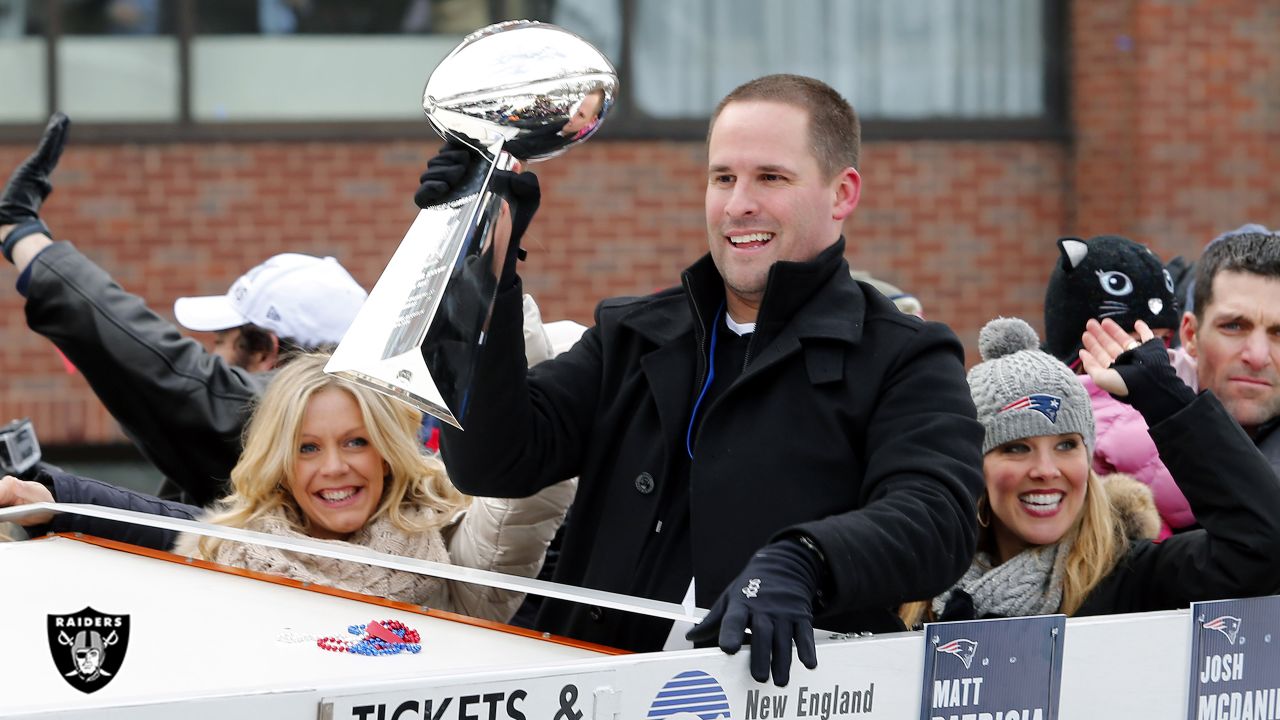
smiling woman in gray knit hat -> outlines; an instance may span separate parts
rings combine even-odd
[[[1202,529],[1179,534],[1160,544],[1150,542],[1159,526],[1149,489],[1126,475],[1098,476],[1089,465],[1095,436],[1090,398],[1065,364],[1038,349],[1039,341],[1032,327],[1017,318],[997,318],[984,327],[978,341],[983,360],[969,372],[968,382],[985,434],[983,445],[986,492],[979,502],[980,545],[970,568],[955,586],[935,599],[903,606],[903,618],[911,627],[924,620],[956,620],[1058,613],[1085,615],[1177,608],[1194,601],[1265,594],[1274,589],[1280,545],[1280,489],[1267,462],[1211,393],[1196,394],[1173,373],[1163,344],[1140,322],[1138,343],[1112,321],[1089,321],[1080,354],[1084,366],[1096,383],[1143,414],[1162,457],[1202,521]]]

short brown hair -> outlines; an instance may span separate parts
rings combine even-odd
[[[1235,234],[1228,234],[1208,246],[1195,266],[1195,286],[1193,292],[1194,315],[1199,320],[1203,320],[1205,311],[1213,299],[1213,280],[1219,272],[1228,271],[1248,273],[1271,279],[1280,279],[1280,234],[1258,232],[1246,232]]]
[[[761,101],[782,103],[798,107],[806,111],[809,117],[809,138],[812,151],[827,179],[833,177],[845,167],[858,168],[860,149],[860,122],[856,111],[839,93],[822,81],[808,77],[790,74],[774,74],[755,79],[737,87],[721,100],[712,114],[708,132],[708,139],[718,117],[729,103],[741,101]]]

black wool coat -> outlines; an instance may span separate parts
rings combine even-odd
[[[1076,615],[1094,615],[1182,608],[1193,602],[1274,594],[1280,587],[1280,484],[1268,461],[1212,392],[1206,391],[1174,415],[1151,426],[1149,431],[1163,462],[1186,497],[1201,528],[1176,534],[1159,544],[1144,540],[1132,543],[1122,561],[1092,590]]]
[[[976,542],[975,501],[982,489],[981,428],[965,381],[962,346],[947,327],[902,314],[873,288],[850,279],[841,238],[811,263],[779,262],[772,268],[743,373],[701,413],[692,461],[675,462],[685,449],[691,411],[707,370],[708,330],[724,300],[723,281],[707,255],[683,274],[684,286],[645,297],[604,300],[597,308],[595,324],[570,351],[528,370],[524,364],[519,285],[498,294],[488,341],[479,358],[464,431],[444,428],[441,448],[452,479],[461,490],[474,495],[521,496],[576,474],[581,480],[555,576],[557,581],[616,592],[630,592],[635,570],[652,549],[662,483],[689,483],[690,540],[698,606],[709,607],[760,547],[785,534],[810,535],[826,558],[828,590],[815,616],[815,626],[843,632],[899,630],[894,608],[907,599],[933,596],[957,580],[969,564]],[[594,642],[644,649],[661,647],[661,637],[638,642],[624,633],[622,613],[548,599],[537,623],[540,629]]]

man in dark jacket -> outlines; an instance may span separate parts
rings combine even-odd
[[[1267,232],[1241,232],[1224,236],[1208,246],[1195,268],[1194,310],[1183,315],[1180,338],[1187,353],[1196,359],[1198,389],[1212,391],[1265,455],[1280,476],[1280,366],[1280,235]]]
[[[441,445],[452,479],[466,493],[521,497],[574,474],[582,477],[554,578],[560,582],[713,608],[689,639],[737,652],[750,628],[752,676],[787,684],[793,643],[806,667],[816,666],[812,625],[838,631],[891,631],[901,628],[893,611],[901,601],[935,595],[961,575],[973,553],[976,533],[975,500],[981,490],[981,429],[964,378],[962,348],[948,328],[900,313],[889,300],[849,275],[841,229],[860,197],[858,118],[842,97],[821,82],[796,76],[769,76],[735,89],[716,110],[710,134],[706,212],[710,253],[684,272],[683,286],[647,297],[605,300],[597,309],[595,326],[566,354],[527,371],[520,350],[520,281],[513,273],[502,280],[462,432],[446,427]],[[644,652],[670,646],[672,622],[547,599],[537,621],[539,629]],[[461,174],[456,150],[446,149],[428,166],[417,200],[427,203],[443,199]],[[528,173],[509,179],[514,218],[539,198]],[[510,246],[518,246],[522,224],[514,222]]]
[[[125,292],[111,277],[68,242],[52,242],[49,229],[38,216],[40,207],[53,188],[49,179],[64,146],[70,120],[60,112],[52,118],[36,151],[14,171],[0,198],[0,250],[19,272],[18,291],[26,297],[26,316],[31,329],[52,341],[83,375],[100,400],[142,452],[169,480],[165,492],[204,506],[225,494],[225,481],[239,456],[241,431],[252,400],[260,394],[282,353],[288,349],[310,349],[338,343],[367,295],[337,260],[290,253],[274,256],[236,280],[226,295],[179,299],[174,316],[191,330],[217,332],[215,347],[210,352],[147,307],[142,298]]]

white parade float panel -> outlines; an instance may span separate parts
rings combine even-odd
[[[460,622],[191,565],[185,565],[62,537],[0,545],[0,569],[7,589],[3,616],[11,628],[10,639],[33,652],[5,652],[0,660],[0,678],[4,678],[0,712],[68,711],[68,716],[82,716],[89,709],[239,695],[269,697],[317,688],[340,688],[397,678],[426,678],[491,668],[497,662],[514,667],[602,657],[598,652],[499,631],[480,629]],[[52,662],[46,628],[46,614],[72,614],[88,606],[103,613],[129,615],[131,625],[124,663],[113,681],[91,695],[79,692],[66,683]],[[348,637],[347,626],[385,619],[399,620],[419,631],[423,638],[421,653],[372,657],[324,651],[312,641],[298,642],[297,635]],[[314,702],[306,713],[271,713],[278,717],[316,717]]]
[[[358,718],[367,720],[689,720],[781,718],[918,718],[925,645],[919,632],[860,638],[824,638],[819,649],[819,668],[811,672],[795,664],[788,688],[753,682],[747,671],[747,651],[729,657],[713,649],[624,655],[493,624],[460,619],[323,588],[309,588],[185,562],[182,558],[84,538],[66,536],[0,545],[0,574],[6,587],[0,606],[6,650],[0,657],[0,716],[51,718]],[[1155,718],[1165,720],[1185,716],[1190,639],[1189,616],[1185,611],[1069,620],[1066,634],[1060,719]],[[129,615],[131,624],[125,659],[110,683],[90,695],[65,683],[53,661],[46,632],[47,616],[75,613],[87,606],[104,613]],[[423,638],[421,653],[371,657],[325,651],[295,636],[344,636],[348,625],[394,619],[417,629]],[[682,684],[699,687],[708,704],[696,712],[673,691]],[[948,720],[996,720],[947,708],[930,714]]]

